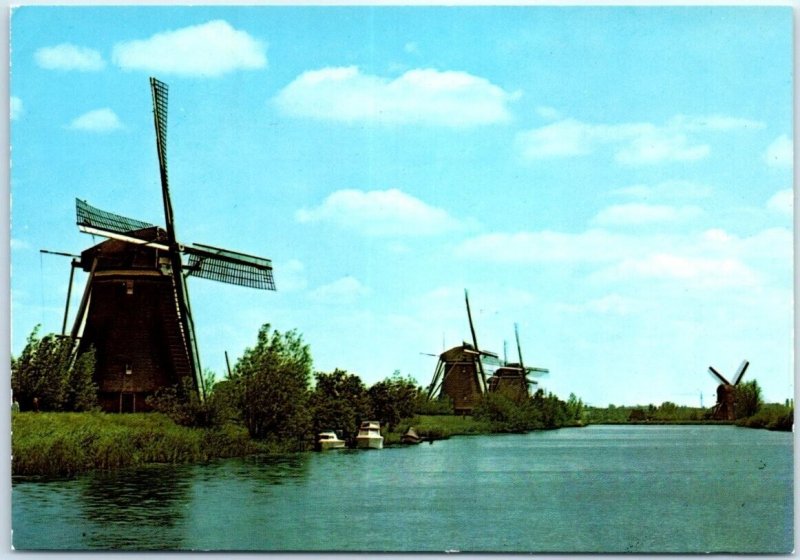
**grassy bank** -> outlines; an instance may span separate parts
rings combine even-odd
[[[12,417],[12,475],[43,475],[47,476],[70,475],[94,469],[109,469],[142,465],[148,463],[181,463],[206,461],[212,458],[238,456],[267,451],[265,446],[251,440],[244,428],[228,425],[218,429],[210,430],[178,426],[166,416],[154,413],[141,414],[69,413],[14,413]]]

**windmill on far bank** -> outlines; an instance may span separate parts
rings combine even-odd
[[[202,399],[204,394],[202,373],[186,281],[187,277],[199,277],[252,288],[275,290],[271,260],[206,245],[180,243],[177,239],[174,216],[169,190],[167,162],[167,85],[150,77],[156,138],[165,220],[165,228],[98,209],[76,199],[77,225],[82,232],[105,237],[105,241],[84,251],[74,264],[89,274],[71,334],[77,340],[79,354],[94,346],[96,353],[95,381],[98,385],[101,408],[111,412],[131,412],[148,410],[144,399],[160,388],[174,385],[187,376]]]
[[[522,355],[517,324],[515,322],[514,329],[519,361],[515,363],[506,362],[503,366],[497,369],[489,380],[488,391],[502,394],[515,401],[520,402],[530,396],[530,385],[535,385],[539,382],[528,378],[528,376],[538,376],[548,374],[549,370],[545,368],[533,367],[525,367]]]
[[[711,410],[712,418],[716,420],[721,420],[732,421],[736,419],[735,410],[735,405],[736,389],[749,365],[749,361],[744,360],[739,367],[734,377],[734,382],[732,383],[725,378],[721,373],[711,366],[709,368],[709,372],[722,382],[717,388],[717,401]]]
[[[469,303],[468,293],[465,289],[465,300],[472,338],[472,344],[464,342],[441,353],[427,395],[429,399],[437,397],[452,399],[455,414],[470,414],[481,398],[488,390],[487,379],[483,361],[484,356],[497,361],[497,356],[494,352],[480,351],[478,344]]]

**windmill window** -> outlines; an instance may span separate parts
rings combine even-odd
[[[133,280],[126,280],[125,283],[126,289],[126,293],[127,295],[131,295],[133,294],[134,282]]]
[[[125,375],[132,375],[132,366],[130,363],[126,363],[125,366]]]

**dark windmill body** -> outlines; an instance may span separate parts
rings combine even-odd
[[[456,414],[470,414],[480,401],[482,397],[488,390],[487,380],[482,357],[497,359],[496,354],[479,350],[469,304],[468,295],[465,290],[465,299],[473,342],[472,346],[465,342],[461,345],[449,349],[440,354],[433,378],[428,391],[428,398],[451,399]]]
[[[495,370],[494,374],[489,378],[488,385],[488,390],[491,392],[501,394],[518,403],[525,401],[530,395],[530,385],[537,385],[537,381],[528,378],[532,375],[541,375],[549,373],[549,370],[544,368],[525,367],[523,360],[519,338],[517,325],[515,323],[515,336],[518,353],[519,362],[515,363],[510,363],[506,362],[503,366]]]
[[[712,418],[716,420],[733,421],[736,419],[735,407],[736,403],[736,389],[749,365],[748,361],[744,360],[741,364],[735,375],[733,383],[729,382],[721,373],[711,366],[709,368],[709,372],[722,382],[717,388],[717,401],[711,410]]]
[[[84,251],[77,265],[89,274],[71,335],[78,341],[78,352],[94,347],[96,351],[95,381],[98,385],[100,404],[104,410],[112,412],[130,412],[147,410],[146,397],[160,388],[177,384],[187,377],[202,399],[204,392],[199,355],[186,283],[186,277],[195,276],[258,289],[275,289],[270,260],[204,245],[183,245],[177,241],[168,181],[166,154],[167,86],[151,77],[156,135],[166,228],[99,210],[82,201],[77,201],[77,223],[81,231],[102,236],[108,239]],[[184,264],[184,254],[189,256]]]

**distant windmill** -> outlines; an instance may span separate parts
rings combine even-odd
[[[89,275],[71,335],[79,340],[78,351],[83,352],[93,346],[96,350],[95,382],[99,385],[99,401],[104,410],[121,412],[147,410],[145,398],[160,388],[178,383],[187,376],[202,399],[204,392],[199,355],[186,282],[187,277],[198,277],[258,289],[275,290],[271,260],[210,246],[181,244],[177,239],[173,209],[170,197],[167,164],[167,85],[150,77],[158,160],[166,229],[98,209],[81,200],[76,201],[78,227],[81,231],[102,236],[107,240],[82,252],[79,264]]]
[[[531,367],[526,368],[523,360],[518,330],[518,326],[515,322],[514,327],[519,362],[515,363],[510,363],[506,362],[503,366],[497,369],[489,380],[489,391],[503,394],[516,401],[522,401],[530,395],[529,386],[539,383],[528,378],[529,375],[543,375],[549,373],[549,370],[545,368]]]
[[[722,382],[717,388],[717,401],[712,410],[712,417],[717,420],[724,420],[731,421],[735,420],[735,397],[736,389],[749,365],[748,361],[744,360],[739,367],[734,377],[734,383],[729,382],[721,373],[711,366],[708,371]]]
[[[472,344],[464,342],[460,345],[446,350],[440,354],[433,378],[428,390],[428,398],[448,398],[452,400],[455,414],[470,414],[488,389],[486,375],[483,362],[484,357],[497,360],[497,356],[494,352],[480,351],[470,309],[468,293],[465,289],[465,301],[472,339]]]

